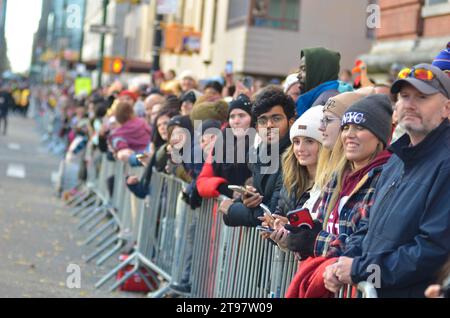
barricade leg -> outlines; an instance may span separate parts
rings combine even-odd
[[[97,289],[103,286],[108,280],[112,278],[122,269],[127,266],[134,260],[135,260],[138,254],[136,253],[134,253],[131,255],[124,261],[118,265],[106,275],[95,284],[95,288]]]
[[[124,283],[131,277],[136,273],[139,271],[139,263],[137,262],[132,270],[128,272],[119,280],[112,285],[108,290],[109,292],[113,292],[114,291]]]
[[[125,241],[121,239],[119,239],[119,240],[115,246],[108,252],[99,259],[96,263],[97,266],[101,266],[102,265],[110,258],[115,254],[119,252],[125,244]]]
[[[94,213],[96,212],[96,211],[99,207],[96,200],[95,202],[84,209],[78,216],[81,222],[85,219],[89,217]]]
[[[86,229],[89,233],[93,231],[96,227],[104,222],[105,219],[110,218],[109,214],[106,212],[104,212],[101,216],[92,222]]]
[[[100,247],[91,254],[86,258],[86,263],[88,263],[106,251],[111,245],[116,244],[119,239],[117,236],[111,238]]]
[[[87,208],[93,204],[94,204],[97,199],[95,196],[93,196],[83,203],[73,211],[72,212],[72,216],[75,217],[76,217],[81,213]]]
[[[85,189],[85,190],[81,192],[71,200],[66,203],[68,204],[66,204],[69,208],[73,208],[80,204],[81,203],[86,199],[87,199],[90,193],[91,192],[87,189]]]
[[[148,293],[147,296],[148,298],[152,298],[156,299],[161,298],[173,290],[170,287],[168,282],[166,282],[157,290],[153,292]]]
[[[78,230],[80,230],[87,225],[93,220],[98,221],[98,216],[101,216],[100,221],[106,216],[104,212],[104,207],[100,206],[101,207],[95,207],[95,206],[91,209],[89,209],[90,213],[85,217],[81,219],[78,225]]]
[[[89,245],[96,239],[101,235],[109,228],[115,224],[115,220],[111,219],[106,223],[104,224],[95,232],[90,235],[83,244],[84,245],[86,246]]]
[[[96,242],[96,247],[100,247],[112,237],[114,236],[118,238],[118,234],[119,228],[115,220],[114,221],[114,227],[112,227],[110,231],[105,232],[106,234],[102,235],[104,236],[99,237],[97,244]]]

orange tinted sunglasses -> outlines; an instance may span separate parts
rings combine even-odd
[[[408,77],[412,77],[421,80],[425,81],[429,81],[434,80],[435,76],[432,71],[425,69],[416,69],[404,68],[399,72],[398,77],[400,79],[404,79]]]

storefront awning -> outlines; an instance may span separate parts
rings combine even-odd
[[[392,64],[397,63],[403,64],[407,66],[411,66],[420,63],[430,63],[439,52],[445,47],[448,42],[448,37],[443,37],[439,38],[421,38],[414,40],[400,40],[380,41],[375,43],[371,49],[370,53],[362,55],[359,58],[364,61],[367,65],[370,73],[384,72],[388,72]]]

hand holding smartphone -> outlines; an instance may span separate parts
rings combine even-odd
[[[142,160],[148,157],[146,154],[142,153],[143,154],[137,154],[136,157],[138,160]]]
[[[308,209],[306,208],[301,208],[303,209],[299,209],[291,211],[287,213],[287,217],[291,225],[297,227],[306,227],[310,229],[312,229],[314,225],[314,221]]]
[[[264,232],[270,233],[274,232],[274,229],[267,227],[262,226],[258,226],[257,225],[256,230]]]
[[[229,185],[228,188],[233,191],[234,191],[243,195],[250,196],[254,196],[257,194],[248,190],[242,186],[233,185]]]

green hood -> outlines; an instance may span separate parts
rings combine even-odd
[[[338,78],[340,67],[340,60],[341,56],[340,53],[336,52],[323,48],[309,48],[301,51],[301,57],[305,56],[306,72],[305,91],[307,92],[323,83],[328,81],[337,80]]]

